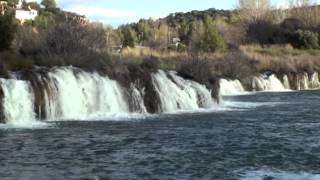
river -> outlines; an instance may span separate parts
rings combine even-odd
[[[207,179],[231,179],[258,180],[262,179],[297,180],[304,179],[309,180],[320,179],[320,115],[319,111],[320,103],[320,91],[301,91],[297,92],[271,92],[225,97],[223,104],[209,110],[157,115],[133,115],[129,117],[117,117],[101,120],[73,121],[55,121],[41,124],[33,127],[23,128],[7,125],[0,125],[0,176],[2,180],[21,179],[27,180],[42,179],[50,180],[61,179]]]

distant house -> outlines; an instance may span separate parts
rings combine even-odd
[[[83,26],[88,25],[89,21],[89,20],[85,18],[85,16],[78,15],[78,14],[70,12],[64,12],[64,14],[66,21],[70,22],[74,22],[78,24],[83,25]]]
[[[34,21],[35,19],[38,15],[38,11],[33,9],[32,9],[29,5],[28,10],[22,9],[22,0],[20,0],[18,4],[16,6],[15,16],[21,23],[22,24],[27,21],[29,20]]]
[[[28,8],[27,10],[23,9],[22,8],[22,0],[20,0],[18,4],[14,5],[13,5],[9,7],[7,1],[0,1],[0,15],[5,15],[5,12],[9,9],[15,9],[15,18],[21,22],[21,24],[29,20],[34,21],[35,19],[38,15],[38,11],[33,9],[29,7]]]
[[[36,10],[34,10],[29,7],[29,10],[27,10],[17,9],[15,15],[16,19],[20,20],[20,21],[22,25],[25,21],[30,20],[34,21],[35,19],[38,15],[38,11]]]

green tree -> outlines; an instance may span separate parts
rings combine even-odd
[[[11,7],[17,4],[18,4],[19,0],[7,0],[8,5]]]
[[[15,19],[12,14],[7,14],[3,16],[0,16],[0,51],[10,49],[11,45],[15,35],[17,29],[17,25],[15,21]]]
[[[123,47],[135,47],[137,41],[137,37],[136,33],[133,29],[129,27],[125,27],[123,31],[122,30],[123,38]]]
[[[300,48],[307,49],[319,49],[319,37],[318,33],[317,33],[310,31],[306,31],[298,30],[297,33],[298,41]]]
[[[56,24],[54,14],[50,12],[45,12],[41,13],[41,15],[37,16],[34,22],[34,25],[37,27],[44,29],[50,29],[54,27],[55,27]]]
[[[28,4],[26,1],[27,0],[23,0],[22,2],[21,9],[26,10],[28,10],[29,9]]]
[[[218,30],[217,23],[211,17],[207,16],[204,21],[204,32],[201,37],[200,44],[201,49],[204,51],[208,52],[225,51],[227,47],[227,46],[224,39]]]
[[[56,2],[55,0],[42,0],[41,5],[45,6],[46,11],[47,10],[54,9],[57,7]]]

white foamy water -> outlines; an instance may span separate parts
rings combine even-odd
[[[169,112],[167,113],[176,112],[182,110],[196,110],[203,107],[210,107],[213,105],[213,101],[211,97],[211,92],[202,85],[193,81],[186,80],[178,76],[173,72],[167,74],[161,70],[157,73],[152,75],[153,77],[153,83],[160,97],[161,102],[161,106],[162,112]]]
[[[261,180],[265,179],[280,180],[318,180],[320,179],[320,175],[307,173],[308,172],[301,172],[297,173],[282,171],[263,170],[259,170],[257,171],[251,171],[247,172],[243,175],[242,175],[240,179],[243,180]]]
[[[231,80],[221,79],[220,82],[220,95],[225,96],[234,95],[238,95],[245,94],[246,92],[243,86],[239,80]]]
[[[52,78],[52,82],[56,82],[57,88],[57,99],[55,99],[51,102],[46,102],[49,104],[56,104],[52,106],[47,106],[46,112],[56,112],[60,111],[62,113],[59,115],[55,114],[51,114],[51,119],[86,119],[88,115],[97,114],[108,114],[127,113],[129,112],[127,104],[123,96],[122,90],[119,84],[115,81],[111,80],[107,77],[103,77],[95,73],[89,73],[81,71],[75,73],[71,69],[65,68],[61,68],[63,69],[58,69],[48,75]],[[58,109],[54,109],[52,108],[60,108]]]
[[[14,79],[0,79],[1,85],[4,95],[3,100],[5,123],[24,127],[26,125],[35,126],[43,124],[38,119],[49,121],[66,120],[90,120],[121,119],[129,119],[133,117],[139,117],[147,115],[147,109],[144,103],[145,92],[143,88],[139,90],[134,84],[131,84],[128,89],[124,89],[118,82],[107,77],[94,72],[90,73],[70,67],[58,68],[49,71],[46,76],[39,74],[34,74],[37,84],[39,80],[40,91],[38,88],[36,96],[30,82]],[[202,108],[209,108],[214,105],[211,93],[205,86],[190,80],[186,80],[178,76],[173,72],[160,71],[152,75],[152,82],[160,98],[160,106],[159,113],[167,113],[186,110],[196,110]],[[41,116],[45,115],[46,117],[37,117],[37,113]],[[35,103],[35,99],[40,102]],[[39,110],[36,114],[35,109]]]
[[[269,76],[265,76],[261,75],[261,76],[253,78],[253,89],[254,89],[258,91],[287,91],[287,90],[280,80],[274,75]]]

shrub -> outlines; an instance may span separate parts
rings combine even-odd
[[[150,58],[145,58],[141,64],[141,67],[144,69],[152,71],[152,72],[156,72],[159,68],[159,66],[160,62],[158,58],[153,56],[150,56]]]
[[[260,19],[260,20],[255,21],[248,25],[247,36],[249,39],[249,41],[251,41],[259,43],[260,45],[271,44],[274,42],[274,37],[275,35],[279,30],[278,26],[269,21],[264,19]]]
[[[284,20],[280,25],[280,27],[284,30],[288,32],[294,32],[300,29],[304,29],[304,24],[300,19],[294,18],[288,18]]]
[[[254,60],[251,59],[242,53],[238,51],[232,51],[221,58],[214,64],[214,68],[215,72],[219,73],[222,77],[226,78],[235,79],[242,79],[246,77],[248,77],[254,74],[255,72],[254,64]]]
[[[3,16],[0,16],[0,51],[1,51],[5,50],[10,49],[17,27],[14,17],[10,14],[7,14]]]
[[[298,30],[295,35],[297,39],[297,45],[299,48],[308,49],[318,49],[319,47],[319,37],[318,33],[312,32],[307,30],[305,31],[302,30]]]

